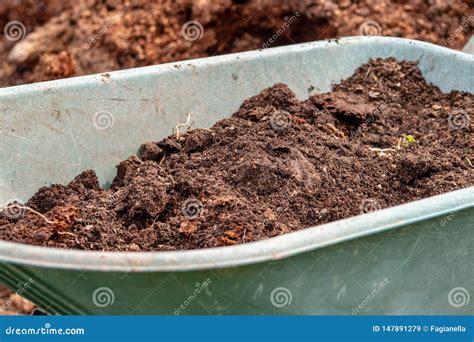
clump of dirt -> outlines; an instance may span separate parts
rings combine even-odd
[[[26,204],[29,209],[20,214],[10,215],[7,207],[0,217],[0,239],[44,246],[90,250],[125,251],[158,251],[192,249],[239,244],[268,238],[312,226],[474,185],[474,144],[472,123],[468,120],[473,116],[474,95],[456,91],[447,94],[425,81],[415,63],[386,60],[374,60],[358,69],[352,77],[335,86],[333,92],[314,95],[303,101],[298,99],[286,85],[277,84],[246,100],[232,117],[219,121],[211,129],[196,129],[172,135],[159,142],[148,142],[141,146],[139,154],[130,157],[117,166],[118,171],[110,189],[101,189],[94,171],[85,171],[68,184],[41,188]]]
[[[469,0],[435,1],[406,0],[398,1],[385,0],[341,1],[312,0],[279,2],[254,0],[246,1],[219,0],[215,1],[169,0],[154,2],[143,0],[81,0],[69,1],[47,0],[25,0],[0,5],[0,27],[4,28],[18,20],[25,26],[19,35],[16,31],[1,30],[0,34],[0,86],[14,85],[162,63],[188,59],[350,35],[386,35],[425,40],[457,49],[461,48],[472,33],[474,22],[474,10]]]

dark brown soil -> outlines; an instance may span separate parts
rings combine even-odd
[[[169,0],[154,1],[140,0],[22,0],[1,2],[0,10],[0,86],[14,85],[135,67],[308,41],[362,34],[395,36],[424,40],[460,50],[474,30],[474,7],[471,0],[430,1],[416,0],[342,0],[338,1],[316,0],[293,1]],[[6,39],[3,28],[14,20],[24,23],[24,39]],[[187,23],[197,23],[202,27],[194,25],[195,30],[183,31]]]
[[[118,172],[110,190],[101,190],[94,171],[84,171],[69,184],[41,188],[26,205],[45,216],[15,207],[6,208],[0,218],[0,239],[45,246],[91,250],[126,251],[159,251],[203,248],[238,244],[267,238],[308,227],[474,185],[474,150],[473,127],[469,120],[474,116],[474,95],[460,92],[442,93],[437,87],[427,84],[415,64],[388,59],[375,61],[363,66],[350,78],[335,87],[332,93],[314,95],[304,101],[298,100],[287,86],[278,84],[245,101],[232,117],[218,122],[210,129],[196,129],[174,134],[159,142],[150,142],[142,145],[138,156],[132,156],[118,165]]]

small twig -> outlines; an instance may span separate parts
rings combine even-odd
[[[369,67],[367,72],[364,78],[364,81],[366,81],[371,71],[371,67]]]
[[[466,159],[471,168],[473,168],[473,165],[471,161],[467,156]]]
[[[160,161],[159,164],[160,165],[165,161],[166,157],[166,156],[164,153],[163,156]]]
[[[46,222],[50,224],[54,224],[54,222],[49,220],[47,217],[42,214],[36,211],[35,210],[25,206],[21,206],[16,204],[11,204],[13,205],[9,205],[2,210],[4,211],[8,208],[13,208],[11,207],[22,209],[20,210],[25,210],[29,211],[34,214],[40,216]]]

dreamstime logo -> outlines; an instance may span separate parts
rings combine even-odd
[[[466,289],[462,287],[454,287],[449,291],[448,296],[448,301],[451,306],[458,308],[466,305],[469,304],[470,300],[470,295],[467,289]]]
[[[91,49],[94,44],[104,36],[111,27],[116,24],[117,21],[123,16],[123,12],[120,12],[112,17],[111,20],[106,21],[104,26],[100,28],[100,30],[94,35],[92,39],[87,42],[84,47],[87,50]]]
[[[448,224],[454,217],[459,211],[460,210],[455,210],[451,212],[446,216],[441,219],[440,222],[441,227],[444,227],[448,225]]]
[[[284,110],[278,110],[271,116],[270,120],[270,124],[273,130],[278,131],[282,131],[288,128],[291,124],[291,117],[290,113]]]
[[[291,305],[293,298],[291,291],[288,288],[284,287],[278,287],[274,289],[273,289],[270,295],[270,301],[272,305],[278,308],[279,308]]]
[[[295,23],[300,16],[300,12],[295,12],[293,16],[288,17],[284,17],[284,22],[282,26],[262,45],[262,48],[267,48],[271,46],[280,36],[284,34],[284,33],[289,27]]]
[[[21,200],[17,199],[9,199],[5,204],[3,208],[3,215],[8,219],[13,220],[17,220],[24,216],[25,213],[24,204]]]
[[[360,212],[363,214],[373,212],[381,209],[381,206],[378,200],[369,198],[370,199],[364,199],[361,204],[360,207]]]
[[[464,129],[468,127],[470,123],[470,117],[468,113],[466,111],[462,110],[457,110],[449,114],[448,119],[448,124],[451,130],[460,130]]]
[[[383,281],[374,283],[371,291],[357,306],[357,307],[352,308],[352,314],[355,315],[359,314],[366,306],[372,302],[375,298],[384,288],[389,282],[389,278],[385,278]]]
[[[370,21],[365,21],[359,28],[359,34],[365,36],[377,36],[381,35],[382,31],[382,30],[379,24],[375,21],[369,20]]]
[[[113,115],[110,111],[106,110],[99,110],[94,114],[93,119],[92,121],[95,128],[99,130],[105,130],[110,128],[113,127],[115,120]]]
[[[93,292],[92,299],[94,305],[100,308],[102,308],[113,305],[113,304],[115,300],[115,295],[113,291],[110,288],[106,287],[99,287]]]
[[[14,42],[20,40],[24,38],[26,34],[26,30],[25,26],[22,22],[15,20],[7,23],[4,28],[4,35],[6,39],[12,42]]]
[[[190,42],[198,40],[202,38],[204,31],[204,29],[202,25],[196,20],[192,20],[187,22],[183,25],[181,30],[181,34],[186,41],[190,41]]]
[[[461,25],[444,41],[440,44],[446,47],[449,47],[450,43],[457,38],[466,31],[473,25],[474,25],[474,16],[472,15],[467,18],[462,18]]]
[[[195,283],[195,288],[192,294],[188,296],[188,298],[180,305],[174,310],[174,315],[180,315],[197,297],[202,293],[204,293],[212,282],[211,278],[207,278],[204,282],[200,283]]]
[[[183,204],[181,209],[183,214],[186,218],[190,220],[195,219],[200,216],[201,213],[203,208],[203,205],[198,199],[194,198],[188,198]]]

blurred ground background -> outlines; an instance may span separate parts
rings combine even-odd
[[[0,26],[6,28],[0,38],[0,86],[14,85],[135,67],[228,53],[350,35],[383,35],[412,38],[445,45],[459,50],[472,32],[474,25],[474,2],[470,0],[342,0],[338,1],[318,0],[247,0],[176,0],[17,0],[0,2]]]

